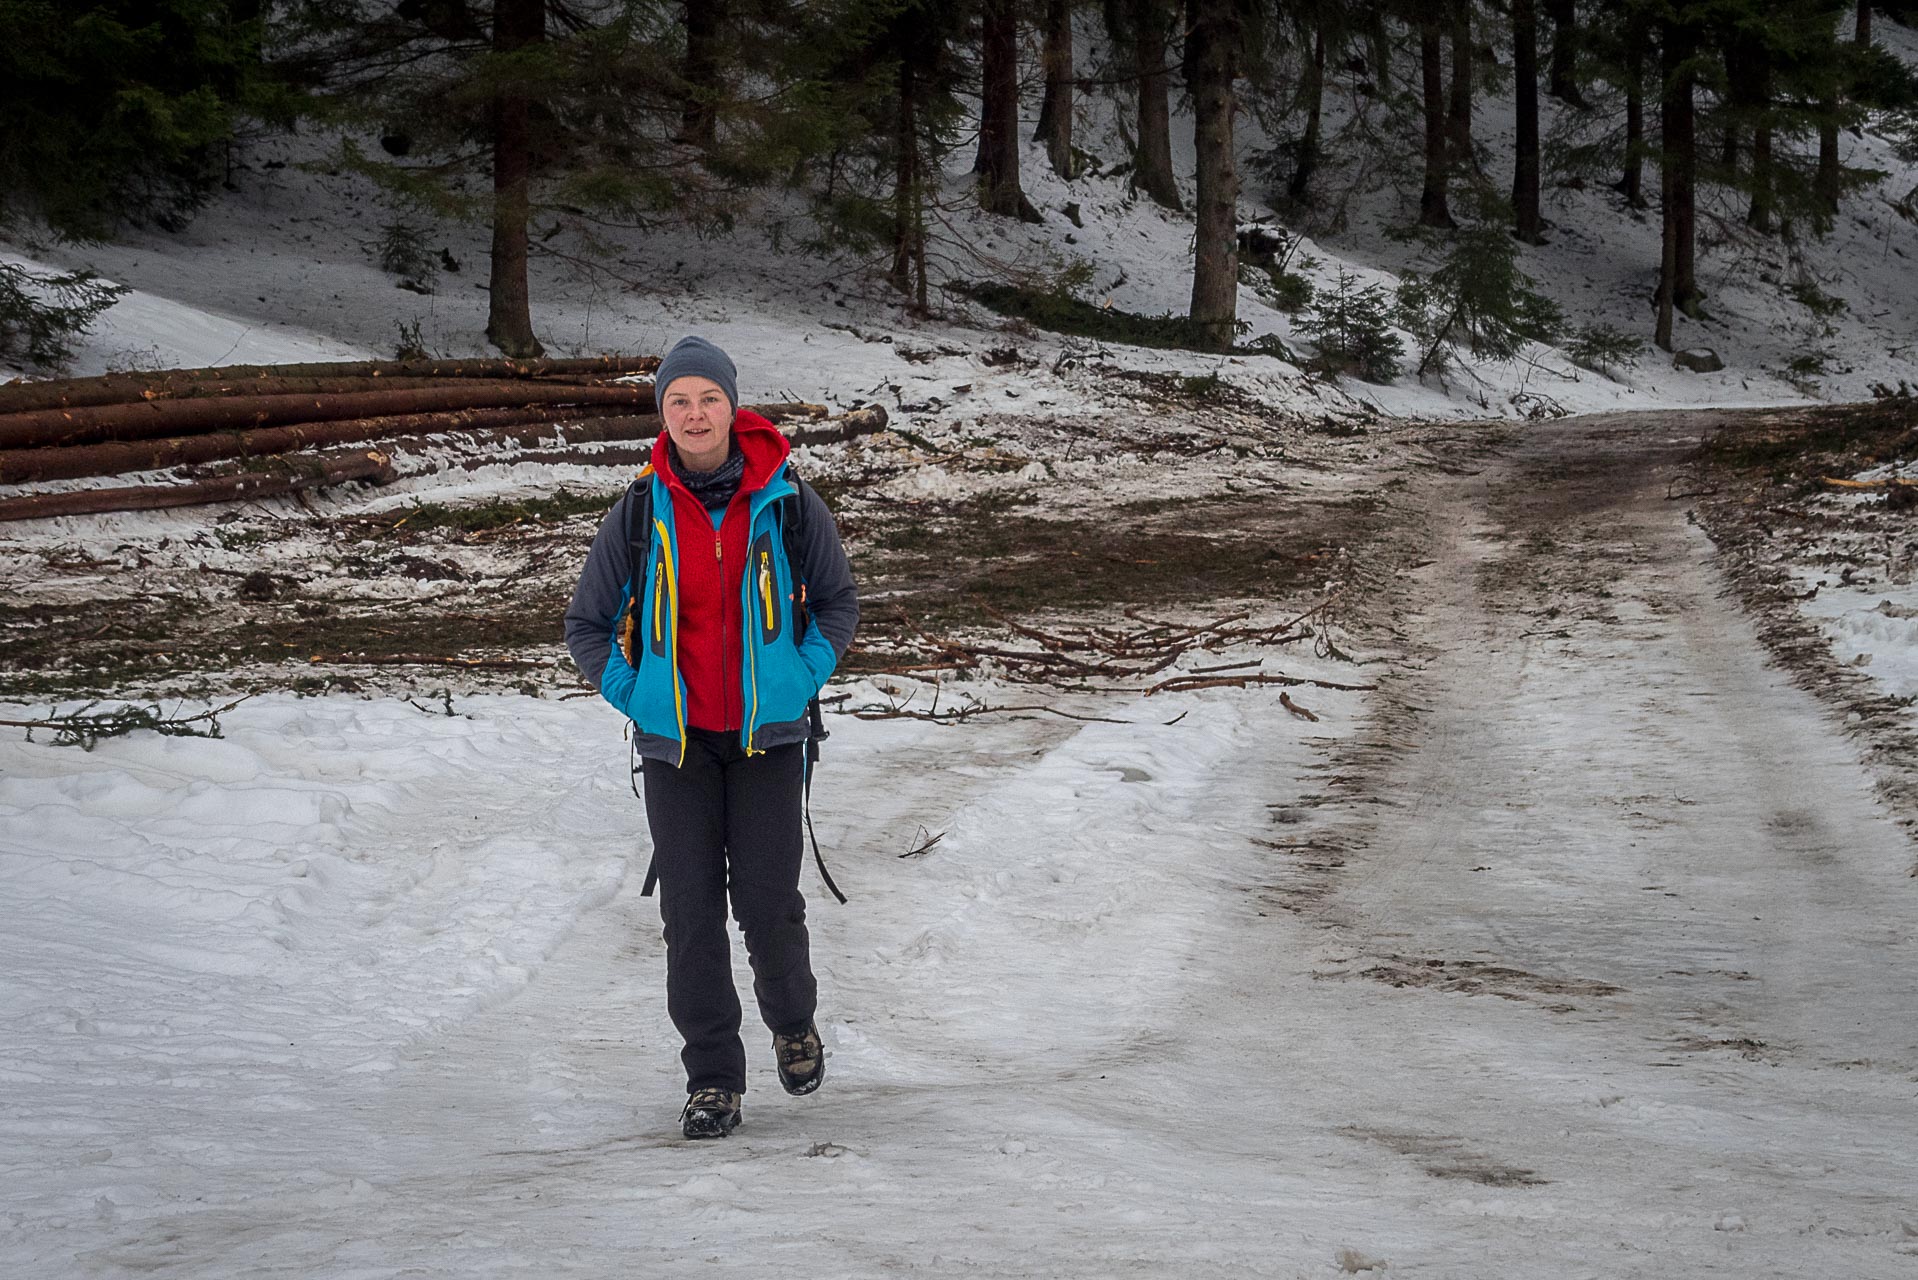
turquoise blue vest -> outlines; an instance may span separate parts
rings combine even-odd
[[[750,495],[747,567],[741,576],[743,636],[740,676],[744,712],[740,741],[749,755],[808,737],[807,705],[833,672],[837,659],[831,644],[800,606],[783,522],[791,519],[800,497],[782,462],[764,487]],[[677,661],[679,555],[673,503],[664,478],[652,473],[646,500],[637,484],[627,501],[645,504],[649,529],[629,528],[633,570],[622,611],[613,621],[613,647],[600,681],[601,694],[632,721],[639,754],[681,765],[686,745],[686,689]]]

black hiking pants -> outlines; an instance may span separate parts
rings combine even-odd
[[[742,1012],[733,979],[727,917],[728,901],[745,940],[760,1017],[771,1031],[797,1031],[813,1020],[817,986],[810,964],[804,900],[798,886],[803,857],[802,814],[803,742],[747,757],[737,735],[689,728],[685,760],[681,767],[648,758],[643,761],[644,800],[653,844],[667,952],[668,1011],[681,1037],[689,1093],[708,1087],[744,1092],[747,1065],[740,1035]]]

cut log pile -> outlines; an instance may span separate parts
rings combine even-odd
[[[387,483],[395,477],[387,457],[396,449],[444,447],[458,451],[653,439],[661,428],[650,383],[617,381],[657,369],[657,357],[603,357],[590,359],[351,362],[174,370],[0,386],[0,484],[23,484],[226,463],[222,473],[168,485],[136,485],[0,498],[0,521],[189,505],[270,496],[354,480]],[[887,414],[875,405],[827,421],[823,405],[747,405],[777,423],[811,421],[789,431],[795,443],[821,443],[884,429]]]

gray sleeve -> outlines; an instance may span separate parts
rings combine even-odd
[[[593,687],[598,687],[611,650],[613,623],[624,604],[631,574],[631,553],[627,530],[627,515],[632,496],[630,489],[603,519],[564,618],[564,640],[580,672]]]
[[[799,485],[805,511],[801,526],[803,536],[799,548],[802,577],[806,584],[808,605],[822,635],[831,643],[837,659],[843,659],[854,635],[861,611],[852,572],[830,510],[810,485]]]

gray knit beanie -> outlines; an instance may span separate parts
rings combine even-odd
[[[674,380],[689,376],[704,377],[717,384],[724,393],[732,410],[736,413],[739,407],[736,386],[736,368],[731,358],[715,344],[699,336],[687,336],[679,341],[663,359],[655,375],[656,402],[662,410],[665,394]]]

